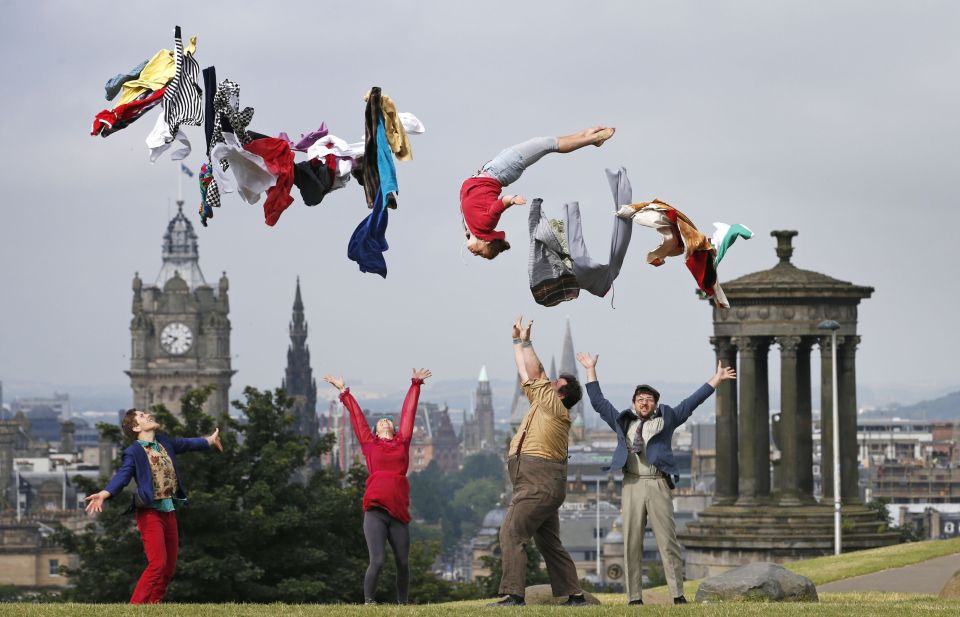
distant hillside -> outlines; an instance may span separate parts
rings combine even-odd
[[[895,416],[907,419],[945,420],[956,421],[960,420],[960,390],[938,398],[905,406],[895,405],[867,412],[868,416]]]

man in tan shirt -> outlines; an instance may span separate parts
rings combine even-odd
[[[558,508],[565,502],[568,434],[571,424],[569,410],[582,398],[582,389],[574,374],[562,374],[553,383],[547,379],[530,340],[532,320],[523,328],[521,315],[513,325],[513,343],[515,358],[523,389],[530,402],[530,407],[510,445],[508,456],[508,471],[513,488],[512,500],[500,530],[500,544],[503,571],[499,592],[505,598],[489,606],[524,606],[526,557],[525,546],[532,537],[545,560],[554,597],[569,596],[567,605],[585,605],[574,562],[561,544]]]

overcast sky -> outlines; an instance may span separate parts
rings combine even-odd
[[[298,198],[274,228],[264,225],[262,207],[227,196],[208,229],[198,225],[196,179],[184,179],[187,209],[200,237],[201,268],[213,284],[224,270],[230,279],[235,385],[277,386],[282,375],[295,279],[300,275],[316,373],[341,372],[349,381],[403,389],[411,366],[428,366],[439,379],[473,378],[484,363],[494,379],[512,379],[509,327],[517,312],[535,318],[534,341],[544,357],[559,353],[564,319],[569,316],[578,350],[599,352],[601,380],[696,382],[712,374],[711,309],[695,297],[693,280],[679,259],[653,269],[643,257],[659,241],[651,229],[637,229],[612,302],[589,295],[551,309],[535,305],[528,290],[526,210],[508,210],[501,224],[515,248],[491,263],[462,252],[457,193],[462,180],[504,147],[533,136],[561,134],[599,123],[617,127],[617,135],[602,148],[546,157],[512,187],[557,214],[564,201],[580,200],[587,244],[600,257],[607,251],[612,203],[603,167],[627,166],[637,200],[660,198],[685,211],[709,236],[713,220],[747,223],[758,235],[735,246],[721,265],[721,281],[775,265],[773,229],[797,229],[795,265],[877,289],[860,307],[860,385],[908,400],[958,389],[955,276],[960,139],[960,5],[953,2],[483,2],[268,2],[231,4],[184,2],[125,6],[104,2],[2,2],[2,110],[4,195],[0,225],[0,379],[9,384],[123,386],[129,361],[130,283],[136,270],[149,285],[160,268],[161,236],[175,209],[177,166],[166,158],[151,166],[143,141],[159,110],[106,140],[89,136],[90,120],[104,106],[103,81],[172,45],[173,25],[198,36],[197,59],[241,85],[241,105],[256,108],[253,125],[259,132],[298,135],[326,122],[333,133],[352,140],[362,137],[365,92],[374,84],[423,121],[428,133],[412,138],[414,161],[398,163],[399,209],[390,213],[388,279],[361,273],[345,254],[350,233],[369,211],[355,182],[309,209]],[[185,128],[195,147],[204,143],[201,127]],[[195,171],[203,161],[199,146],[186,162]]]

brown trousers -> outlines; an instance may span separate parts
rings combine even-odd
[[[503,572],[499,590],[501,595],[512,594],[523,596],[525,591],[526,552],[524,547],[532,537],[545,562],[554,596],[564,596],[582,593],[575,564],[561,542],[558,510],[565,499],[567,467],[566,461],[555,461],[528,455],[510,456],[508,463],[508,471],[513,484],[513,493],[511,502],[500,530],[500,545]]]

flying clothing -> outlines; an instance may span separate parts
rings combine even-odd
[[[162,49],[149,59],[137,78],[123,83],[118,104],[128,103],[148,93],[157,91],[167,85],[169,81],[173,78],[176,71],[176,65],[173,50]],[[184,52],[192,56],[195,52],[197,37],[193,36]]]
[[[224,143],[216,144],[211,151],[210,159],[214,178],[221,193],[231,193],[236,190],[245,203],[253,204],[259,201],[262,193],[277,183],[277,175],[271,172],[263,158],[240,145],[234,133],[221,132]],[[228,167],[233,172],[230,176],[224,170]]]
[[[528,224],[530,237],[530,245],[528,257],[528,272],[530,289],[536,302],[544,306],[554,306],[562,302],[575,299],[579,296],[580,288],[573,270],[568,249],[562,236],[562,229],[555,228],[542,212],[542,199],[536,197],[529,208]]]
[[[262,157],[270,173],[276,175],[276,183],[267,190],[267,197],[263,205],[266,225],[272,226],[276,224],[282,214],[293,201],[290,194],[293,184],[293,170],[294,156],[287,141],[273,137],[266,137],[251,141],[243,146],[247,151]]]
[[[146,145],[150,151],[150,160],[153,164],[163,153],[172,147],[176,146],[170,155],[171,160],[181,160],[186,158],[192,151],[191,143],[183,131],[178,131],[175,135],[171,135],[170,129],[161,113],[157,118],[156,124],[145,140]]]
[[[184,54],[180,27],[176,25],[174,34],[175,44],[175,74],[168,85],[163,98],[164,117],[173,135],[177,133],[180,124],[201,125],[204,120],[203,92],[199,84],[201,78],[199,65],[192,54]]]
[[[103,110],[96,115],[92,126],[91,135],[99,135],[105,137],[130,125],[155,106],[159,104],[165,91],[165,87],[133,102],[119,105],[111,110]]]
[[[583,239],[581,216],[578,202],[571,202],[564,205],[564,220],[550,220],[542,213],[540,200],[535,200],[530,216],[530,253],[528,267],[531,291],[536,302],[545,306],[550,306],[577,298],[581,289],[600,297],[606,295],[619,273],[628,248],[632,233],[630,222],[614,216],[608,264],[592,261]],[[614,199],[614,214],[620,204],[632,202],[632,189],[624,167],[615,171],[607,168],[606,173]]]
[[[753,232],[747,227],[741,224],[730,225],[720,222],[714,222],[715,230],[711,240],[717,251],[715,263],[718,267],[728,249],[731,247],[739,236],[747,240],[753,237]]]
[[[378,87],[373,87],[368,95],[365,110],[365,128],[364,151],[361,164],[362,174],[362,182],[368,207],[373,208],[377,196],[380,192],[379,168],[377,154],[377,133],[379,120],[381,116],[380,99],[382,90]]]
[[[699,288],[709,297],[714,297],[719,306],[729,309],[729,304],[723,291],[718,282],[715,259],[716,250],[711,244],[709,239],[700,232],[689,218],[680,211],[662,201],[656,200],[650,202],[642,202],[621,207],[617,215],[641,225],[653,228],[661,235],[661,243],[655,250],[648,253],[647,262],[657,267],[665,263],[665,257],[685,255],[685,263],[697,282]]]
[[[199,212],[201,223],[206,228],[208,219],[213,218],[213,204],[209,203],[208,198],[210,185],[213,181],[212,166],[210,163],[202,163],[198,176],[201,198]],[[219,203],[216,203],[217,207],[219,207]]]
[[[105,91],[105,98],[109,101],[116,97],[124,83],[137,79],[142,71],[146,66],[148,61],[145,60],[126,73],[120,73],[107,80],[104,87]]]

